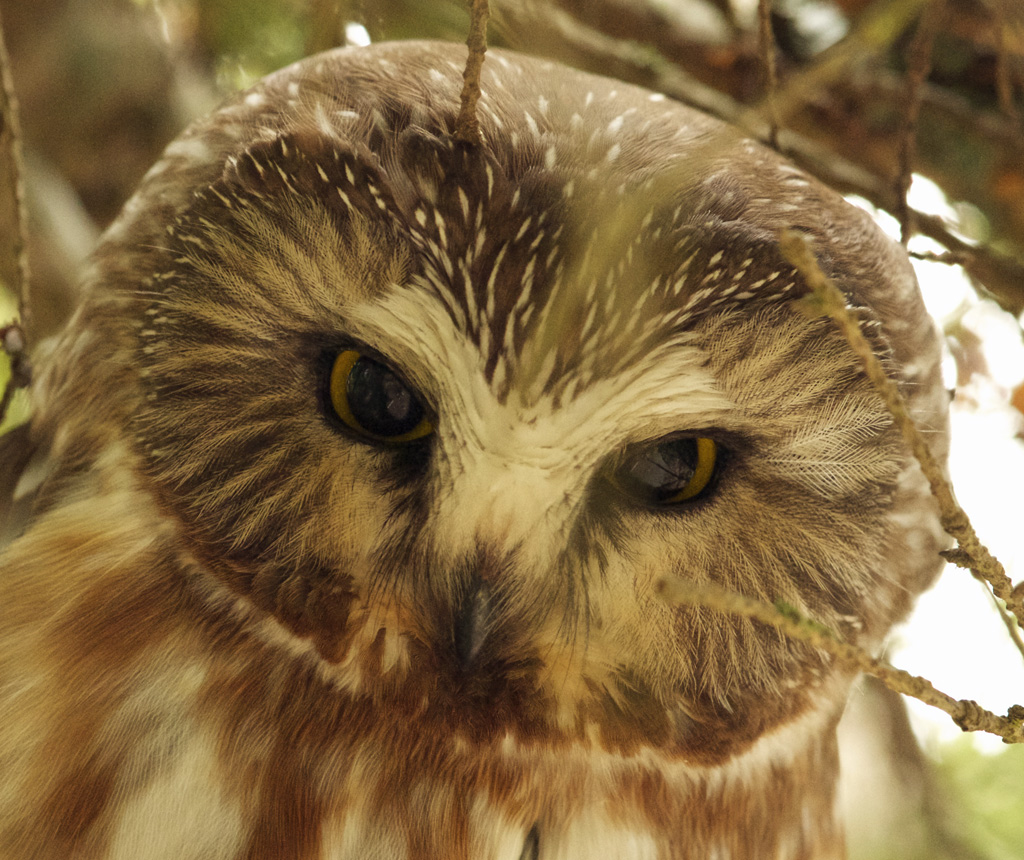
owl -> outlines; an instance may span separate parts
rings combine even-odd
[[[737,130],[652,92],[508,52],[489,52],[483,71],[479,146],[454,140],[465,48],[411,41],[323,53],[270,76],[174,141],[104,237],[87,271],[80,305],[61,336],[35,354],[34,417],[14,496],[32,511],[0,558],[0,857],[4,860],[751,860],[843,857],[843,826],[836,816],[836,729],[853,676],[826,655],[750,620],[661,599],[658,584],[674,577],[796,607],[849,640],[874,650],[937,571],[942,540],[925,482],[840,332],[802,309],[803,280],[778,251],[781,229],[803,231],[941,455],[946,421],[937,342],[905,254],[841,197]]]

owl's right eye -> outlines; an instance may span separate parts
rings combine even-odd
[[[399,375],[385,364],[352,349],[343,349],[334,360],[329,381],[329,397],[330,405],[338,419],[358,434],[373,441],[397,444],[405,443],[424,438],[433,432],[434,427],[416,393]]]
[[[713,439],[706,437],[690,437],[685,436],[667,439],[629,452],[617,464],[612,475],[613,482],[625,493],[646,503],[658,506],[670,506],[695,500],[712,485],[718,461],[718,445]]]

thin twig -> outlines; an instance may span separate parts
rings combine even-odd
[[[461,95],[460,109],[456,122],[454,135],[456,139],[474,146],[480,144],[479,122],[476,112],[477,103],[480,97],[480,77],[487,46],[486,39],[486,30],[489,13],[488,0],[471,0],[471,17],[469,34],[467,40],[469,52],[464,73],[464,83]]]
[[[997,32],[996,68],[995,72],[997,93],[1001,111],[1008,117],[1015,121],[1019,120],[1019,113],[1016,106],[1014,96],[1014,85],[1011,74],[1010,61],[1010,22],[1008,18],[1005,0],[999,0],[994,4],[995,14],[994,24]]]
[[[956,265],[965,266],[972,260],[968,253],[957,251],[945,251],[940,253],[929,251],[920,252],[916,251],[910,251],[907,255],[913,259],[929,262],[934,262],[952,266]]]
[[[1021,635],[1021,629],[1017,624],[1012,616],[991,590],[983,578],[971,570],[973,576],[986,587],[985,589],[996,611],[1007,630],[1012,642],[1024,658],[1024,639]],[[954,549],[940,553],[948,562],[962,568],[970,570],[971,558],[965,553],[958,549]]]
[[[915,218],[919,232],[949,249],[950,256],[941,262],[954,262],[963,266],[968,275],[978,282],[1003,309],[1016,316],[1024,312],[1024,261],[1002,253],[990,246],[973,246],[961,239],[950,229],[941,216],[916,211]]]
[[[769,123],[768,142],[772,148],[779,150],[779,133],[780,121],[776,98],[776,93],[778,87],[776,45],[771,17],[774,0],[759,0],[759,51],[765,76],[765,105]]]
[[[1024,657],[1024,639],[1021,635],[1021,628],[1015,623],[1014,619],[1000,603],[992,592],[987,587],[986,589],[997,612],[1018,652]]]
[[[1024,266],[1018,261],[985,246],[971,246],[961,240],[946,227],[939,216],[917,213],[917,220],[919,232],[952,249],[940,253],[932,252],[908,252],[911,258],[926,261],[961,266],[974,281],[982,294],[996,301],[1004,310],[1017,317],[1024,309]]]
[[[17,294],[19,321],[9,323],[0,330],[0,347],[10,358],[11,373],[0,398],[0,425],[4,420],[15,390],[28,384],[30,377],[25,331],[29,323],[29,278],[22,154],[18,107],[13,85],[8,54],[4,43],[2,21],[0,21],[0,196],[3,200],[3,217],[5,237],[0,252],[6,259],[0,260],[0,271],[7,286]]]
[[[920,465],[940,508],[940,519],[944,529],[957,540],[959,547],[970,559],[970,570],[986,581],[1013,614],[1020,626],[1024,627],[1024,593],[1015,590],[1002,565],[979,540],[967,515],[956,501],[952,490],[922,434],[911,417],[908,406],[897,386],[887,375],[871,346],[864,337],[856,320],[847,308],[844,294],[821,270],[805,236],[790,229],[780,236],[780,247],[785,257],[800,272],[812,294],[805,301],[834,321],[846,338],[866,374],[882,397],[904,439]]]
[[[903,126],[899,140],[899,167],[897,179],[898,218],[901,226],[901,241],[906,247],[914,228],[912,214],[907,201],[907,194],[911,185],[916,144],[917,127],[920,114],[922,86],[930,73],[934,44],[944,17],[946,0],[934,0],[925,9],[920,18],[915,34],[908,51]]]
[[[21,326],[15,323],[0,328],[0,349],[8,355],[10,362],[10,376],[0,395],[0,426],[4,422],[9,408],[17,389],[26,387],[31,382],[31,369],[27,354],[24,332]]]
[[[843,641],[832,631],[788,606],[774,606],[707,583],[693,583],[679,577],[661,580],[656,587],[661,596],[671,604],[699,605],[718,611],[747,617],[776,628],[791,638],[805,642],[829,654],[843,663],[880,679],[885,685],[896,692],[914,697],[947,713],[963,731],[984,731],[998,736],[1008,743],[1024,743],[1024,727],[1015,710],[1006,717],[1000,717],[971,700],[958,700],[935,688],[928,680],[899,669],[873,657],[861,648]]]

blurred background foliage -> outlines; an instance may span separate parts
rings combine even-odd
[[[78,274],[91,247],[168,141],[194,117],[211,109],[227,93],[308,54],[340,45],[411,37],[464,41],[469,15],[462,1],[430,0],[0,0],[2,18],[21,110],[30,214],[29,255],[33,276],[29,333],[34,343],[55,331],[73,307]],[[922,211],[915,226],[933,240],[935,252],[953,251],[981,291],[988,291],[1016,317],[1024,308],[1024,2],[1020,0],[947,0],[921,91],[914,170],[944,190],[950,205],[939,215]],[[775,0],[771,24],[777,48],[782,150],[826,182],[894,214],[899,211],[900,146],[908,117],[907,67],[916,27],[927,0]],[[651,87],[742,125],[762,139],[767,135],[766,80],[756,0],[492,0],[491,42]],[[898,699],[867,682],[855,702],[860,730],[847,730],[848,764],[857,772],[848,791],[854,860],[1007,860],[1024,857],[1024,748],[983,755],[967,739],[920,752]],[[980,362],[964,336],[958,357],[961,375]],[[17,302],[8,293],[0,298],[0,325],[12,318]],[[6,422],[25,420],[24,396]],[[1021,387],[1009,395],[1024,407]]]

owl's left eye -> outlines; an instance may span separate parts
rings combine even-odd
[[[351,349],[343,349],[334,360],[329,381],[330,404],[339,419],[358,434],[374,441],[392,443],[405,443],[426,437],[433,432],[434,427],[416,393],[399,375],[385,364]]]
[[[612,476],[613,482],[627,494],[649,504],[672,505],[696,499],[709,487],[715,474],[718,457],[718,444],[709,437],[681,437],[667,439],[629,452],[617,463]]]

